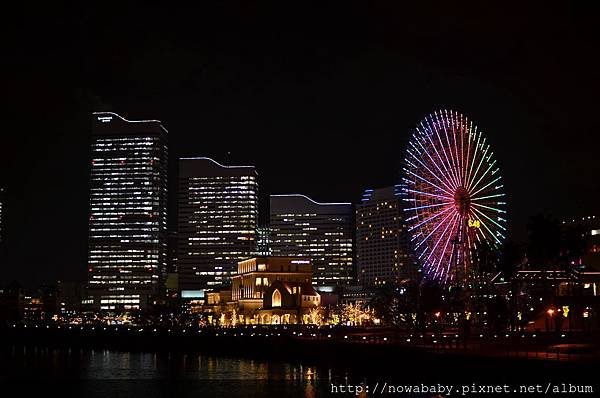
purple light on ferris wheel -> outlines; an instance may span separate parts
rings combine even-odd
[[[463,115],[455,111],[441,110],[429,115],[419,122],[411,137],[405,155],[403,171],[404,209],[414,250],[426,277],[445,285],[459,278],[465,280],[471,268],[475,251],[482,244],[497,250],[506,236],[506,203],[503,183],[494,155],[481,131]]]

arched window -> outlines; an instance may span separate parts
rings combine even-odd
[[[272,298],[272,307],[281,307],[281,294],[278,289],[276,289],[273,291]]]

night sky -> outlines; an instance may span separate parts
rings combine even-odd
[[[599,213],[599,101],[598,14],[563,2],[556,8],[548,4],[491,7],[487,4],[460,10],[449,2],[431,7],[391,5],[404,2],[363,2],[363,6],[296,3],[296,8],[213,2],[215,6],[193,9],[161,9],[146,5],[109,7],[105,2],[96,8],[65,8],[57,3],[6,12],[2,62],[6,120],[0,136],[0,183],[7,191],[4,257],[0,266],[0,284],[16,279],[27,285],[64,280],[85,280],[86,270],[90,112],[108,109],[130,119],[158,118],[169,129],[171,172],[175,173],[177,156],[209,156],[226,164],[255,164],[259,170],[263,222],[269,193],[304,193],[319,201],[359,201],[362,189],[395,184],[411,128],[430,111],[450,107],[470,117],[486,134],[501,167],[509,197],[509,217],[514,240],[524,240],[527,217],[543,211],[558,218]]]

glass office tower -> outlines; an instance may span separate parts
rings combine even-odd
[[[294,194],[290,195],[270,195],[271,252],[273,256],[290,256],[310,258],[313,265],[313,284],[324,286],[339,286],[351,284],[354,280],[353,257],[353,208],[351,203],[319,203],[303,195]]]
[[[252,257],[256,254],[256,238],[258,218],[258,188],[257,173],[254,166],[225,166],[205,156],[196,158],[180,158],[179,164],[178,211],[178,257],[179,284],[182,298],[202,298],[206,289],[214,289],[230,283],[230,278],[237,271],[237,262]]]
[[[268,226],[261,226],[257,228],[257,256],[270,256],[271,254],[270,242],[271,238],[271,228]]]
[[[0,187],[0,245],[2,244],[3,238],[3,223],[5,215],[4,214],[5,209],[4,208],[4,188]]]
[[[151,305],[154,297],[161,293],[167,257],[166,215],[167,209],[167,131],[158,120],[129,121],[114,113],[108,112],[93,113],[92,128],[90,198],[88,268],[88,294],[93,297],[94,308],[115,311],[143,309]]]

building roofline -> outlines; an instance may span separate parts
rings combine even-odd
[[[129,120],[116,113],[107,111],[105,112],[92,112],[92,115],[109,115],[117,117],[123,121],[129,123],[158,123],[165,132],[169,131],[163,126],[162,121],[155,119],[133,120]]]
[[[301,197],[306,199],[315,204],[320,205],[352,205],[352,203],[348,202],[330,202],[326,203],[318,202],[312,199],[305,195],[301,194],[278,194],[274,195],[270,195],[270,197]]]
[[[212,162],[220,167],[225,168],[257,168],[254,166],[247,165],[245,166],[227,166],[220,163],[211,158],[207,157],[180,157],[179,160],[208,160]]]

